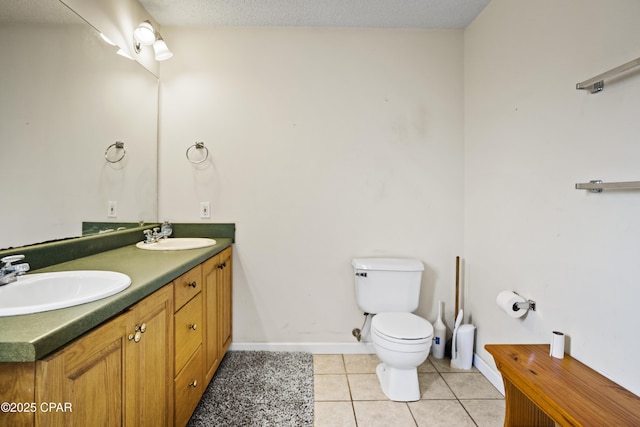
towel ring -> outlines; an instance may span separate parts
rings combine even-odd
[[[186,156],[189,161],[193,164],[199,164],[207,160],[209,153],[207,148],[205,147],[204,142],[197,142],[192,145],[186,150]],[[199,160],[194,160],[190,157],[190,153],[194,148],[197,150],[204,150],[204,156]]]
[[[125,157],[126,151],[124,147],[124,143],[120,141],[116,141],[115,143],[110,145],[105,151],[105,158],[108,162],[112,163],[116,163],[120,161]],[[110,151],[113,151],[114,153],[121,148],[122,152],[122,153],[119,157],[114,160],[112,160],[109,156]]]

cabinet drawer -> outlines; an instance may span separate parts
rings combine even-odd
[[[201,345],[189,360],[185,367],[175,379],[174,383],[175,409],[175,427],[182,427],[186,425],[197,405],[204,391],[202,356],[202,348]]]
[[[174,280],[174,304],[176,311],[202,290],[202,269],[201,265],[198,265],[181,276]]]
[[[194,352],[202,342],[203,332],[202,294],[198,294],[175,314],[174,321],[175,353],[175,374],[180,372]]]

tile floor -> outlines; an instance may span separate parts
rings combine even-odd
[[[337,355],[314,355],[314,385],[315,403],[314,427],[343,426],[373,427],[378,426],[393,427],[452,426],[458,427],[469,426],[503,426],[505,405],[503,396],[475,367],[470,370],[459,370],[450,368],[448,359],[435,359],[430,356],[418,369],[420,387],[422,395],[419,401],[406,403],[389,401],[381,391],[375,372],[375,368],[379,362],[377,356],[368,354],[341,354]]]

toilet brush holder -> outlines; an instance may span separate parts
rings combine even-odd
[[[455,338],[455,341],[452,346],[452,350],[451,367],[454,368],[467,370],[471,369],[473,361],[473,351],[475,326],[470,324],[460,325],[457,331]]]

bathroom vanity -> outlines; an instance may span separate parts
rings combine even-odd
[[[208,248],[180,251],[143,251],[131,244],[115,249],[47,267],[45,271],[80,269],[108,269],[120,271],[132,277],[132,286],[119,294],[87,304],[49,312],[0,318],[0,401],[5,402],[0,413],[0,426],[72,426],[95,425],[98,419],[103,425],[124,425],[185,426],[231,342],[232,238],[216,238],[217,244]]]

